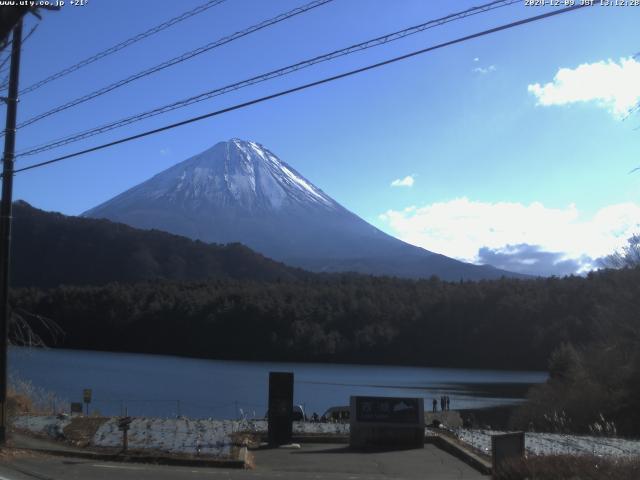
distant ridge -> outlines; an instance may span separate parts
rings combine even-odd
[[[173,166],[125,192],[83,214],[87,217],[104,218],[145,229],[158,229],[204,241],[217,243],[240,242],[273,259],[314,271],[336,272],[345,271],[416,278],[435,275],[445,280],[472,280],[524,276],[490,267],[468,264],[413,246],[384,233],[346,209],[262,145],[238,139],[231,139]]]
[[[22,201],[16,201],[13,208],[12,272],[11,277],[12,287],[54,287],[62,284],[73,285],[98,285],[113,282],[130,283],[153,279],[184,280],[230,279],[247,280],[294,280],[306,277],[308,273],[271,260],[241,244],[212,245],[160,231],[146,231],[110,221],[75,217],[39,210]]]

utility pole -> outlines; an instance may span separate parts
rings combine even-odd
[[[22,19],[14,27],[12,45],[8,96],[5,100],[7,105],[5,141],[3,163],[2,193],[0,205],[0,447],[6,443],[7,423],[7,357],[8,335],[10,314],[8,301],[9,289],[10,248],[12,213],[12,198],[17,109],[20,59],[22,36]]]

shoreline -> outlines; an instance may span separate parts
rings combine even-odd
[[[504,430],[508,429],[510,419],[512,414],[520,405],[506,405],[504,406],[499,406],[480,408],[461,409],[457,410],[463,419],[463,421],[470,420],[474,428],[483,428],[494,430]]]
[[[548,372],[544,370],[518,368],[514,369],[505,368],[501,365],[495,366],[447,366],[435,364],[431,365],[417,363],[389,362],[366,360],[359,362],[352,360],[333,360],[329,358],[307,359],[296,360],[292,359],[283,359],[257,358],[251,359],[232,357],[195,356],[185,353],[174,353],[121,349],[123,350],[83,347],[50,345],[46,347],[40,347],[10,346],[9,349],[26,349],[60,351],[68,351],[101,354],[105,354],[164,357],[192,360],[197,360],[221,362],[260,363],[309,365],[341,365],[357,367],[392,367],[441,370],[449,370],[477,372],[484,372],[489,371],[514,373],[538,376],[548,377]],[[514,382],[514,384],[530,385],[530,382]]]

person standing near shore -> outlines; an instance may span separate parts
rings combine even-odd
[[[434,413],[437,412],[437,400],[434,398],[432,402],[432,410]]]
[[[450,398],[448,395],[445,397],[446,409],[448,412],[450,409]]]

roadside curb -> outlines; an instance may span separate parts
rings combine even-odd
[[[477,470],[481,473],[488,475],[492,474],[492,467],[491,463],[483,458],[467,449],[466,449],[447,437],[438,434],[425,436],[425,443],[429,443],[445,451],[458,458]]]
[[[244,469],[249,468],[248,463],[247,447],[243,446],[238,449],[237,458],[223,459],[187,458],[140,454],[104,453],[92,451],[66,450],[14,447],[7,447],[7,449],[35,452],[47,455],[88,459],[96,461],[104,461],[130,463],[141,463],[174,466],[204,467],[215,468]]]
[[[349,444],[349,435],[323,434],[297,434],[293,435],[291,439],[292,443],[311,443],[322,444],[326,443],[331,444]],[[268,442],[268,437],[265,435],[261,435],[260,438],[262,442]]]
[[[491,475],[492,471],[492,466],[490,461],[467,449],[450,439],[442,435],[436,434],[425,436],[425,444],[431,444],[463,461],[481,473],[487,475]],[[340,443],[349,444],[349,435],[337,435],[333,434],[319,435],[312,434],[302,435],[292,435],[292,442],[297,443]],[[267,441],[266,436],[261,436],[262,441]]]

